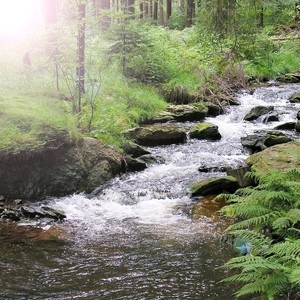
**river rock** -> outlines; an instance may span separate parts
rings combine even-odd
[[[180,128],[176,126],[168,125],[150,125],[152,126],[137,127],[129,130],[125,132],[125,136],[133,140],[139,144],[145,146],[150,146],[167,145],[171,144],[184,143],[187,138],[186,133]]]
[[[272,112],[274,113],[270,113],[266,115],[263,119],[263,123],[271,122],[275,121],[279,121],[279,116],[277,112]]]
[[[243,146],[251,150],[252,153],[255,153],[277,144],[287,143],[288,142],[292,140],[289,138],[284,134],[280,132],[276,131],[272,131],[265,133],[263,132],[251,135],[246,136],[241,138],[241,142]]]
[[[300,133],[300,121],[298,120],[295,126],[295,130]]]
[[[137,159],[130,157],[126,157],[124,158],[125,164],[125,171],[130,172],[141,171],[147,168],[147,167],[146,163],[138,158]]]
[[[246,159],[247,164],[251,166],[251,170],[259,175],[266,174],[273,171],[285,171],[293,169],[300,169],[300,161],[299,157],[300,143],[300,139],[298,140],[279,145],[276,145],[265,150],[261,152],[254,154],[250,156]]]
[[[253,185],[253,182],[251,178],[246,176],[245,177],[246,173],[251,171],[251,168],[248,166],[244,167],[241,167],[234,169],[227,170],[227,174],[228,176],[232,176],[236,178],[238,182],[240,187],[245,187]]]
[[[239,185],[237,179],[232,176],[228,176],[224,177],[219,177],[206,179],[199,182],[191,186],[191,187],[192,196],[202,196],[216,194],[227,192],[232,193],[236,191],[239,187]]]
[[[122,171],[122,156],[111,147],[104,145],[97,140],[92,138],[84,138],[75,145],[63,145],[59,149],[49,150],[29,156],[25,154],[7,156],[0,159],[0,193],[7,198],[12,199],[20,198],[31,201],[42,198],[46,196],[64,196],[76,192],[90,192]]]
[[[204,119],[206,115],[208,110],[205,105],[201,102],[199,103],[186,105],[188,104],[176,105],[169,105],[164,111],[150,119],[145,122],[148,124],[160,123],[173,122],[181,122],[196,121],[200,121]]]
[[[274,130],[294,130],[296,125],[296,122],[286,122],[288,123],[284,123],[279,125],[275,127],[274,126]]]
[[[205,116],[210,117],[215,117],[219,115],[224,113],[223,107],[220,105],[210,102],[205,102],[205,106],[206,106],[208,110],[207,111],[207,115]]]
[[[300,73],[290,73],[283,75],[277,78],[278,81],[286,83],[296,83],[300,82]]]
[[[274,106],[257,106],[253,108],[252,108],[249,113],[248,112],[244,118],[244,120],[249,121],[255,120],[262,116],[271,112],[274,110]]]
[[[137,144],[130,141],[123,146],[123,148],[124,152],[129,155],[130,155],[134,158],[135,158],[139,157],[143,155],[147,155],[150,154],[150,151],[149,151],[143,147]]]
[[[218,126],[208,122],[202,122],[204,123],[199,123],[189,128],[189,132],[190,138],[204,139],[213,140],[220,140],[221,138],[222,137],[220,133],[219,134]]]
[[[300,94],[299,92],[295,92],[297,93],[292,94],[288,99],[291,103],[300,103]]]

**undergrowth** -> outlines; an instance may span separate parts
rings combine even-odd
[[[294,299],[299,294],[300,288],[300,186],[300,170],[292,170],[285,173],[277,172],[261,176],[257,187],[243,188],[232,195],[220,195],[221,199],[225,197],[230,204],[221,210],[226,216],[235,218],[237,221],[227,229],[227,233],[234,236],[236,240],[242,241],[247,248],[247,252],[244,256],[232,258],[225,264],[224,269],[235,270],[235,274],[223,280],[227,282],[233,282],[241,284],[241,288],[234,294],[238,297],[248,296],[255,297],[250,299]]]

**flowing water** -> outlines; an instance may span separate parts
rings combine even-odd
[[[233,288],[219,282],[227,273],[218,267],[235,254],[229,245],[220,245],[220,235],[226,224],[216,213],[218,206],[211,198],[202,199],[200,207],[195,208],[195,200],[190,197],[188,188],[190,184],[209,177],[226,175],[218,170],[222,167],[237,167],[245,165],[245,159],[250,154],[241,146],[240,138],[259,129],[270,129],[279,124],[290,121],[295,121],[299,105],[291,104],[286,100],[292,93],[300,90],[300,84],[277,87],[259,88],[252,94],[243,91],[238,95],[241,105],[229,108],[225,115],[207,119],[219,126],[222,140],[214,142],[190,140],[185,144],[149,148],[158,161],[141,172],[124,174],[112,180],[92,197],[82,194],[62,198],[46,200],[53,206],[66,212],[68,218],[63,224],[49,225],[39,227],[26,224],[13,225],[4,223],[0,224],[0,299],[194,299],[222,299],[227,300],[232,299]],[[243,117],[252,107],[259,105],[274,105],[280,116],[280,121],[264,124],[260,122],[244,122]],[[202,173],[198,171],[199,166],[216,168],[214,172]]]

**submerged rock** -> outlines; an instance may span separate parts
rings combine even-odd
[[[239,185],[237,179],[232,176],[227,176],[225,177],[219,177],[206,179],[199,182],[191,186],[192,196],[202,196],[216,194],[227,192],[232,193],[236,191],[239,187]]]
[[[150,146],[167,145],[171,144],[184,143],[186,140],[186,134],[183,129],[179,127],[170,125],[151,125],[149,126],[133,128],[125,132],[125,134],[127,137],[132,139],[139,144],[145,146]]]
[[[203,139],[214,140],[220,140],[222,137],[220,133],[219,134],[218,126],[208,122],[202,122],[204,123],[199,123],[189,129],[189,134],[191,138]]]
[[[249,121],[255,120],[262,116],[271,112],[274,110],[274,106],[257,106],[253,108],[252,108],[249,113],[248,112],[244,118],[244,120]]]

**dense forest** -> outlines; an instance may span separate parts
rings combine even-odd
[[[128,141],[122,132],[149,119],[166,108],[169,103],[178,104],[212,102],[221,105],[233,96],[236,91],[242,88],[262,85],[271,80],[293,82],[300,70],[300,2],[293,0],[98,0],[42,0],[42,18],[37,30],[16,40],[1,36],[0,79],[0,124],[1,128],[0,155],[37,152],[46,147],[52,147],[51,140],[67,139],[75,143],[83,136],[92,136],[122,152]],[[239,189],[234,195],[220,195],[233,204],[221,209],[225,215],[240,220],[228,229],[229,233],[245,242],[246,254],[230,260],[225,266],[228,270],[237,270],[236,274],[224,280],[239,286],[236,296],[255,295],[260,299],[296,299],[300,289],[299,232],[300,228],[299,169],[284,174],[276,173],[266,176],[251,175],[257,183],[256,187]],[[251,250],[246,248],[251,244]]]

